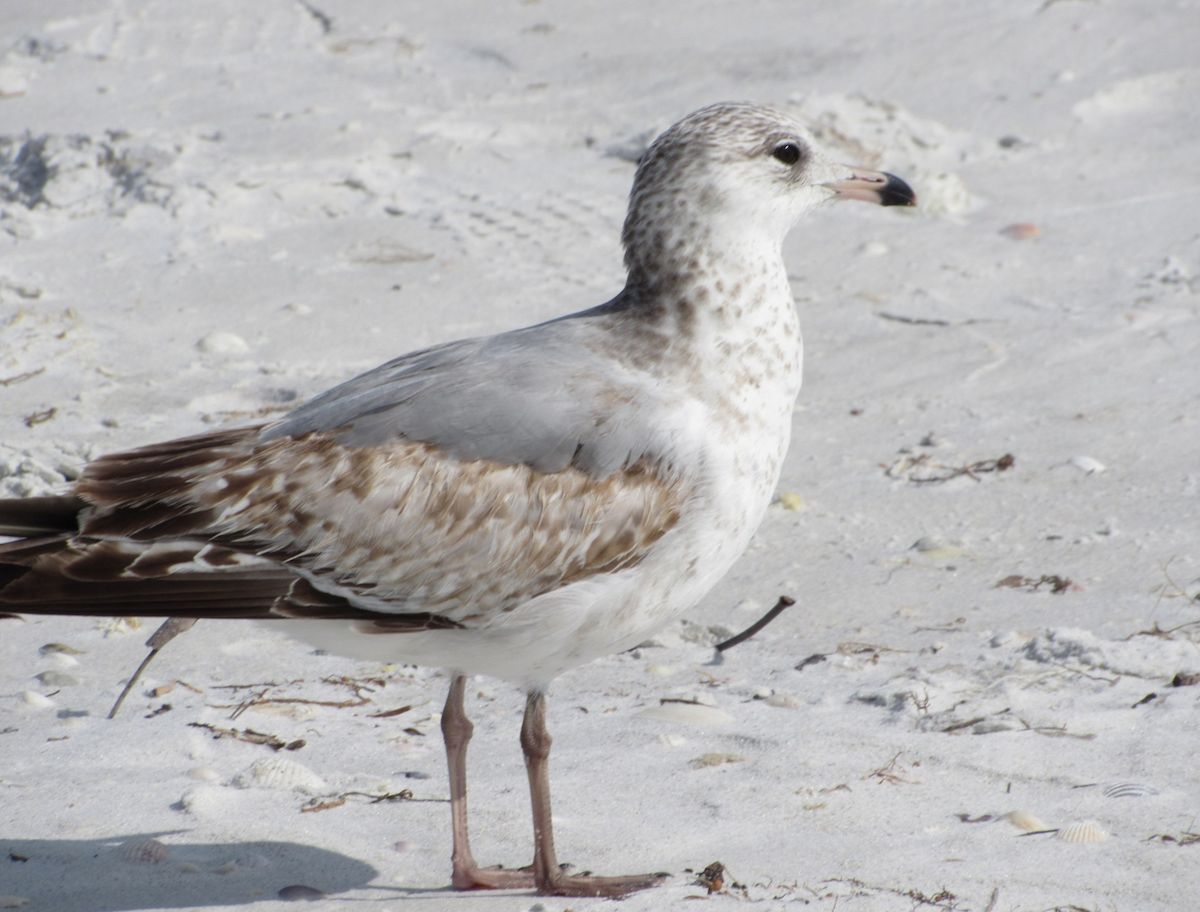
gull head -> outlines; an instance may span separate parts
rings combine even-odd
[[[770,108],[749,103],[722,103],[703,108],[677,122],[654,141],[639,163],[622,236],[629,270],[650,270],[655,259],[674,259],[688,250],[707,247],[732,253],[745,246],[778,251],[787,232],[807,213],[833,199],[854,199],[884,205],[915,205],[915,194],[902,180],[883,172],[835,163],[819,151],[810,133],[792,118]]]

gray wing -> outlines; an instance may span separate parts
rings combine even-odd
[[[381,446],[403,440],[432,444],[458,460],[485,460],[508,465],[525,464],[544,472],[558,472],[571,465],[595,477],[604,477],[645,457],[662,456],[653,451],[663,415],[652,378],[604,354],[612,327],[600,309],[496,336],[454,342],[407,354],[330,390],[263,430],[262,441],[320,431],[331,434],[341,444],[356,447]]]

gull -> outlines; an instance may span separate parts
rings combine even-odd
[[[895,175],[830,162],[801,125],[782,113],[750,103],[723,103],[690,114],[660,135],[638,163],[622,234],[627,282],[616,298],[594,308],[503,334],[451,342],[402,356],[316,397],[274,423],[220,430],[101,457],[88,465],[68,495],[0,501],[0,533],[23,538],[0,546],[0,610],[37,614],[155,616],[268,620],[299,640],[348,656],[447,668],[452,679],[441,722],[450,773],[453,888],[533,888],[545,895],[617,897],[661,883],[665,874],[619,876],[569,875],[557,861],[551,822],[546,690],[554,676],[593,659],[630,648],[696,604],[744,551],[772,497],[788,446],[803,362],[800,328],[781,252],[784,237],[801,217],[832,199],[853,199],[889,206],[914,206],[913,191]],[[466,753],[473,729],[463,705],[467,674],[516,681],[528,695],[520,734],[533,806],[534,860],[529,868],[480,867],[468,839]]]

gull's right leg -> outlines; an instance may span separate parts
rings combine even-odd
[[[446,750],[450,785],[453,841],[452,858],[452,886],[459,890],[482,889],[531,888],[536,884],[532,870],[526,869],[509,870],[497,867],[480,868],[474,860],[469,843],[467,809],[466,751],[474,728],[466,715],[464,704],[466,677],[462,674],[454,673],[441,721]]]

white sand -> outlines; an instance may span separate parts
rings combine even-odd
[[[10,163],[27,136],[56,169],[35,206],[36,176],[4,184],[0,218],[0,486],[7,495],[53,491],[92,455],[273,413],[386,358],[436,341],[514,327],[598,303],[621,287],[618,232],[639,144],[680,116],[713,100],[750,99],[789,108],[816,125],[837,155],[909,178],[925,205],[918,214],[834,205],[794,231],[786,249],[807,339],[807,372],[781,495],[748,554],[684,625],[639,651],[600,661],[559,678],[549,702],[559,856],[601,873],[671,870],[671,885],[625,900],[625,911],[682,908],[694,871],[720,859],[740,885],[708,906],[836,910],[1182,910],[1195,906],[1200,805],[1198,687],[1169,687],[1177,672],[1200,672],[1200,464],[1200,187],[1197,176],[1200,10],[1194,2],[822,3],[385,4],[6,0],[0,22],[0,159]],[[444,802],[375,804],[353,795],[340,807],[300,814],[311,797],[409,788],[421,800],[448,796],[436,718],[447,681],[433,669],[382,669],[319,655],[253,624],[203,624],[168,647],[115,722],[104,717],[154,625],[132,633],[83,620],[0,620],[0,898],[36,911],[276,907],[279,888],[300,883],[335,895],[309,909],[580,911],[603,902],[448,892],[449,812]],[[526,863],[531,839],[514,688],[479,678],[468,702],[478,726],[471,759],[473,841],[480,862]],[[229,719],[241,694],[221,686],[275,681],[274,697],[353,701],[339,677],[382,678],[358,708],[278,703]],[[741,629],[787,592],[798,604],[715,666],[707,626]],[[1108,836],[1093,844],[1023,833],[1004,816],[1019,810],[1054,828],[1092,819]],[[718,725],[639,714],[674,697],[700,697],[733,719]],[[212,736],[192,723],[265,732],[307,744],[293,753]],[[155,834],[172,852],[158,865],[124,860],[117,844]],[[247,788],[255,762],[276,758],[303,764],[268,775],[304,788]],[[1013,468],[917,484],[1011,453]],[[85,651],[73,661],[38,652],[54,641]]]

